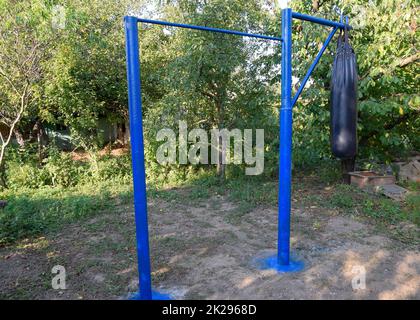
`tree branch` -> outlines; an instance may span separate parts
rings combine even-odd
[[[401,68],[405,67],[414,62],[415,62],[420,59],[420,53],[417,53],[413,55],[403,59],[404,60],[401,60],[398,66]]]
[[[0,65],[0,75],[4,77],[6,80],[11,86],[15,92],[19,95],[20,95],[20,94],[13,82],[7,75],[4,71],[2,67]]]

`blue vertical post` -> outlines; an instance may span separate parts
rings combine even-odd
[[[292,150],[292,11],[290,8],[282,9],[282,55],[281,76],[282,80],[281,91],[280,126],[279,133],[280,139],[279,162],[279,179],[278,202],[278,251],[277,262],[279,266],[288,266],[290,262],[290,225],[291,203],[291,172]]]
[[[132,161],[134,193],[134,200],[136,231],[139,278],[140,299],[145,300],[152,300],[149,244],[147,210],[146,183],[144,157],[144,144],[143,139],[142,116],[141,86],[140,75],[139,49],[138,38],[138,22],[136,17],[124,17],[126,41],[127,75],[128,84],[129,106],[130,129]]]

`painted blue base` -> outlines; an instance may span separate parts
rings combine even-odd
[[[278,264],[277,254],[266,257],[257,259],[255,260],[258,269],[263,270],[273,269],[280,273],[294,272],[298,272],[304,269],[304,263],[301,261],[291,260],[289,261],[289,265],[282,265]]]
[[[170,296],[171,295],[161,293],[154,291],[152,291],[152,300],[172,300]],[[140,298],[140,294],[138,291],[137,293],[131,294],[128,299],[131,300],[143,300]]]

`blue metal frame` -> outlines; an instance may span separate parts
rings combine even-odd
[[[124,18],[126,41],[128,91],[133,175],[135,218],[137,238],[137,246],[139,277],[139,293],[133,298],[145,300],[169,298],[152,291],[151,280],[147,210],[146,181],[144,155],[140,67],[138,32],[138,23],[146,23],[243,36],[275,41],[280,41],[282,45],[282,88],[281,105],[279,119],[280,124],[279,171],[278,216],[278,252],[276,256],[269,257],[259,262],[262,268],[273,268],[281,272],[296,271],[302,268],[304,264],[290,260],[290,229],[291,195],[292,135],[292,124],[293,120],[292,109],[303,90],[305,85],[335,33],[339,29],[351,29],[347,19],[345,23],[331,21],[294,12],[289,8],[282,10],[282,38],[230,30],[144,19],[128,16]],[[331,32],[300,85],[299,89],[292,100],[292,22],[293,18],[312,22],[334,28]]]
[[[291,184],[292,128],[292,107],[291,103],[292,95],[292,9],[286,9],[282,11],[282,36],[284,40],[282,47],[281,78],[281,98],[279,137],[280,141],[279,148],[279,178],[278,201],[278,265],[289,265],[290,245],[290,238]]]
[[[329,44],[338,29],[338,27],[334,27],[334,28],[329,35],[323,45],[323,46],[316,57],[312,64],[308,70],[304,78],[301,83],[299,88],[294,97],[292,103],[292,107],[295,105],[303,90],[306,84],[315,68],[322,56]]]
[[[140,280],[139,282],[140,298],[147,300],[152,299],[150,262],[148,229],[147,208],[146,183],[144,153],[144,144],[143,139],[141,86],[138,37],[138,28],[137,19],[133,17],[125,17],[126,50],[127,56],[127,73],[129,100],[129,110],[132,160],[133,176],[135,217],[139,276]]]
[[[177,27],[196,30],[213,32],[226,34],[237,35],[246,37],[250,37],[268,40],[281,41],[283,39],[276,37],[268,36],[264,35],[254,34],[238,31],[215,28],[199,26],[168,22],[164,21],[153,20],[138,18],[138,21],[142,23],[154,24],[168,26],[173,27]]]
[[[346,26],[349,31],[353,28],[348,24],[347,20],[346,23],[342,23],[342,21],[338,22],[333,21],[321,18],[295,12],[292,12],[292,17],[299,20],[307,21],[326,26],[335,27],[342,29],[346,28]]]

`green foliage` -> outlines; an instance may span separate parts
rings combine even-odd
[[[61,37],[55,43],[54,55],[48,62],[48,80],[45,84],[46,90],[42,115],[45,120],[51,124],[58,124],[70,127],[78,145],[84,148],[94,148],[101,144],[97,137],[98,119],[106,119],[111,123],[122,123],[127,120],[127,94],[125,68],[124,35],[122,21],[128,7],[132,1],[94,0],[89,2],[76,0],[66,1],[66,28],[57,31]]]
[[[408,195],[406,200],[408,208],[406,211],[405,216],[407,219],[413,221],[415,224],[420,225],[420,195],[418,194],[410,194],[412,195]]]
[[[230,195],[232,199],[243,202],[247,203],[251,208],[260,205],[264,206],[271,205],[275,205],[277,202],[277,182],[273,181],[267,181],[263,179],[255,177],[249,177],[249,178],[237,181],[233,181],[227,186],[231,191]]]
[[[415,224],[419,225],[420,221],[419,216],[420,216],[419,209],[420,197],[418,193],[414,192],[410,195],[408,195],[406,200],[402,203],[397,202],[379,195],[371,195],[353,186],[347,185],[336,185],[329,198],[319,202],[320,205],[325,204],[334,208],[340,209],[343,213],[360,215],[361,214],[374,219],[378,222],[384,224],[397,224],[404,221],[410,221]]]
[[[12,149],[6,155],[9,190],[3,191],[0,196],[9,200],[10,205],[0,213],[0,238],[8,240],[43,232],[65,221],[70,221],[112,207],[115,197],[127,201],[131,196],[131,171],[129,154],[121,157],[99,156],[99,148],[103,143],[97,128],[99,120],[104,119],[113,124],[126,123],[128,119],[124,40],[122,18],[127,12],[144,16],[150,11],[161,19],[280,36],[280,10],[270,2],[238,0],[201,0],[157,1],[150,6],[151,1],[111,0],[22,1],[0,0],[0,12],[2,17],[0,50],[2,70],[21,92],[28,80],[31,87],[25,98],[28,103],[17,127],[28,141],[23,149]],[[185,198],[194,201],[213,194],[229,194],[232,199],[240,203],[238,211],[230,218],[237,221],[256,205],[275,204],[277,197],[276,184],[270,180],[278,174],[278,130],[280,79],[280,46],[269,42],[213,33],[140,25],[144,127],[147,176],[151,195],[172,200],[174,196],[164,188],[188,184],[192,191]],[[418,3],[413,0],[396,1],[390,0],[345,0],[340,2],[354,27],[350,34],[352,44],[357,54],[359,69],[359,154],[362,159],[390,161],[420,149],[420,113],[418,48]],[[244,177],[242,165],[230,165],[226,170],[226,181],[214,176],[211,166],[159,165],[155,158],[157,148],[156,133],[163,128],[178,129],[178,120],[185,120],[190,128],[265,129],[265,177]],[[304,169],[320,176],[323,183],[333,185],[339,178],[338,164],[332,158],[329,148],[329,81],[334,49],[332,44],[321,60],[294,110],[294,173]],[[419,197],[411,194],[403,206],[377,198],[363,195],[346,187],[338,187],[328,200],[317,194],[310,199],[319,202],[327,201],[330,206],[347,212],[354,208],[370,217],[395,223],[406,219],[419,223]],[[301,80],[329,32],[326,28],[306,22],[295,21],[293,29],[293,74]],[[89,154],[89,161],[74,161],[71,156],[48,145],[42,158],[34,138],[34,124],[39,122],[45,127],[55,128],[70,127],[74,143]],[[19,95],[4,75],[0,79],[0,120],[7,126],[16,114]],[[295,11],[333,19],[338,18],[331,7],[339,1],[312,1],[296,0],[291,3]],[[53,6],[58,4],[65,8],[65,29],[53,29],[51,23]],[[35,44],[36,50],[35,69],[25,69],[25,61]]]
[[[0,15],[2,22],[0,26],[0,188],[7,187],[5,158],[12,139],[12,135],[29,123],[36,121],[37,110],[43,90],[43,82],[45,73],[44,64],[51,55],[49,43],[53,42],[54,38],[50,27],[46,22],[50,17],[49,5],[44,1],[40,0],[28,1],[21,1],[1,0],[0,5]]]
[[[336,1],[326,2],[314,1],[321,5],[315,10],[311,1],[293,1],[292,6],[295,11],[337,19],[331,6],[338,4],[349,17],[354,30],[350,32],[350,40],[356,52],[359,71],[359,158],[391,161],[396,157],[403,157],[413,150],[418,150],[420,146],[420,99],[418,91],[419,75],[418,52],[416,45],[418,37],[418,2],[413,0],[402,1],[386,0],[368,1],[358,0]],[[295,145],[304,150],[300,156],[311,161],[317,157],[330,156],[329,147],[329,105],[328,101],[330,69],[334,48],[332,44],[330,48],[324,55],[312,77],[313,83],[304,93],[295,114]],[[300,62],[296,66],[296,73],[302,78],[328,31],[321,27],[302,22],[296,22],[294,29],[294,59]]]
[[[342,185],[344,186],[341,186],[334,192],[330,198],[329,204],[333,207],[339,208],[341,209],[348,210],[354,207],[355,203],[356,200],[353,199],[353,195],[352,191],[355,190],[351,187],[346,185]]]
[[[11,164],[11,188],[0,193],[0,199],[8,200],[8,204],[0,213],[0,245],[25,237],[33,236],[60,228],[66,223],[77,221],[108,210],[112,210],[115,206],[132,203],[131,169],[129,155],[116,157],[106,156],[98,157],[96,166],[90,162],[70,160],[70,156],[51,149],[48,161],[38,168],[31,154],[14,152],[14,160],[8,160]],[[200,200],[212,196],[224,196],[237,204],[237,209],[227,213],[226,219],[232,223],[239,223],[245,219],[247,214],[257,207],[275,207],[277,203],[277,181],[261,177],[235,177],[224,181],[208,170],[201,169],[194,171],[188,171],[182,176],[175,175],[164,177],[148,176],[148,196],[154,198],[159,198],[167,202],[188,201],[199,204]],[[405,220],[420,224],[419,195],[414,193],[408,197],[406,203],[399,204],[385,198],[367,194],[353,187],[337,184],[337,175],[331,166],[325,165],[312,173],[305,169],[305,178],[297,177],[294,182],[293,197],[300,200],[294,205],[317,206],[328,208],[335,208],[346,214],[363,215],[384,224],[397,224]],[[331,190],[330,194],[313,194],[315,188],[321,188],[324,182]],[[321,175],[322,179],[316,178],[317,184],[304,182],[308,179],[313,179],[313,174]],[[419,186],[414,183],[410,188],[414,191]],[[305,189],[311,190],[312,194],[305,196]],[[179,192],[174,192],[174,188],[181,188]],[[54,177],[58,177],[54,184]]]
[[[40,164],[34,154],[30,152],[20,152],[16,149],[11,153],[10,157],[8,170],[9,182],[9,188],[15,190],[22,188],[41,188],[45,186],[58,187],[74,187],[81,184],[100,182],[105,182],[109,180],[117,180],[121,183],[130,183],[131,179],[131,162],[129,154],[118,157],[104,156],[95,155],[94,161],[75,161],[72,157],[70,153],[61,152],[52,146],[48,151],[48,155]]]
[[[394,223],[398,222],[402,220],[402,211],[400,206],[391,200],[387,199],[381,199],[381,201],[375,201],[372,199],[366,199],[363,203],[363,212],[367,215],[381,221],[385,221],[389,223]]]
[[[78,0],[56,1],[15,2],[3,0],[0,9],[12,8],[18,20],[38,27],[33,30],[39,41],[48,41],[49,45],[41,61],[42,76],[34,86],[32,105],[22,121],[22,128],[29,132],[35,120],[41,120],[45,126],[70,126],[75,143],[86,150],[95,150],[102,142],[98,139],[97,124],[99,119],[105,118],[112,123],[125,123],[127,119],[127,97],[122,17],[129,11],[134,14],[147,12],[167,20],[241,30],[280,36],[280,9],[271,3],[263,4],[259,1],[158,1],[153,4],[127,0],[85,1]],[[265,128],[266,147],[264,176],[272,177],[277,174],[278,152],[278,127],[280,46],[266,41],[196,31],[140,25],[141,43],[143,106],[145,129],[146,157],[150,163],[149,170],[155,176],[179,175],[182,179],[191,169],[181,166],[161,167],[155,161],[156,150],[159,145],[155,138],[158,130],[164,128],[177,129],[178,120],[185,120],[190,127],[198,127],[208,130],[214,127],[239,128]],[[416,43],[418,32],[416,25],[417,1],[377,1],[348,0],[340,2],[355,29],[349,34],[358,57],[360,79],[359,88],[359,117],[360,157],[366,159],[392,160],[419,148],[420,126],[419,120],[418,69]],[[294,163],[300,167],[315,166],[331,156],[329,149],[329,81],[334,49],[333,43],[319,63],[294,112]],[[329,31],[324,27],[306,22],[295,21],[293,32],[294,75],[301,80]],[[309,1],[298,0],[292,2],[293,10],[337,20],[332,7],[337,1]],[[51,28],[52,9],[57,3],[65,8],[65,29]],[[16,21],[9,19],[2,25],[5,30]],[[244,171],[240,168],[229,171],[235,175]]]
[[[141,57],[145,64],[143,68],[145,124],[146,132],[146,156],[152,161],[160,143],[155,140],[157,131],[162,128],[171,128],[177,130],[179,120],[187,121],[189,128],[201,128],[208,131],[213,128],[265,129],[265,139],[269,142],[266,148],[270,165],[266,166],[266,175],[273,175],[276,171],[275,163],[278,145],[277,138],[278,127],[275,86],[267,84],[266,67],[265,51],[275,46],[267,42],[226,35],[178,29],[165,32],[158,25],[141,29],[142,38]],[[264,32],[263,24],[269,20],[258,1],[231,1],[219,0],[210,2],[198,1],[183,1],[163,7],[161,19],[215,27]],[[178,165],[160,170],[190,170]],[[151,94],[148,89],[152,86],[155,90]],[[160,95],[155,91],[160,90]]]

